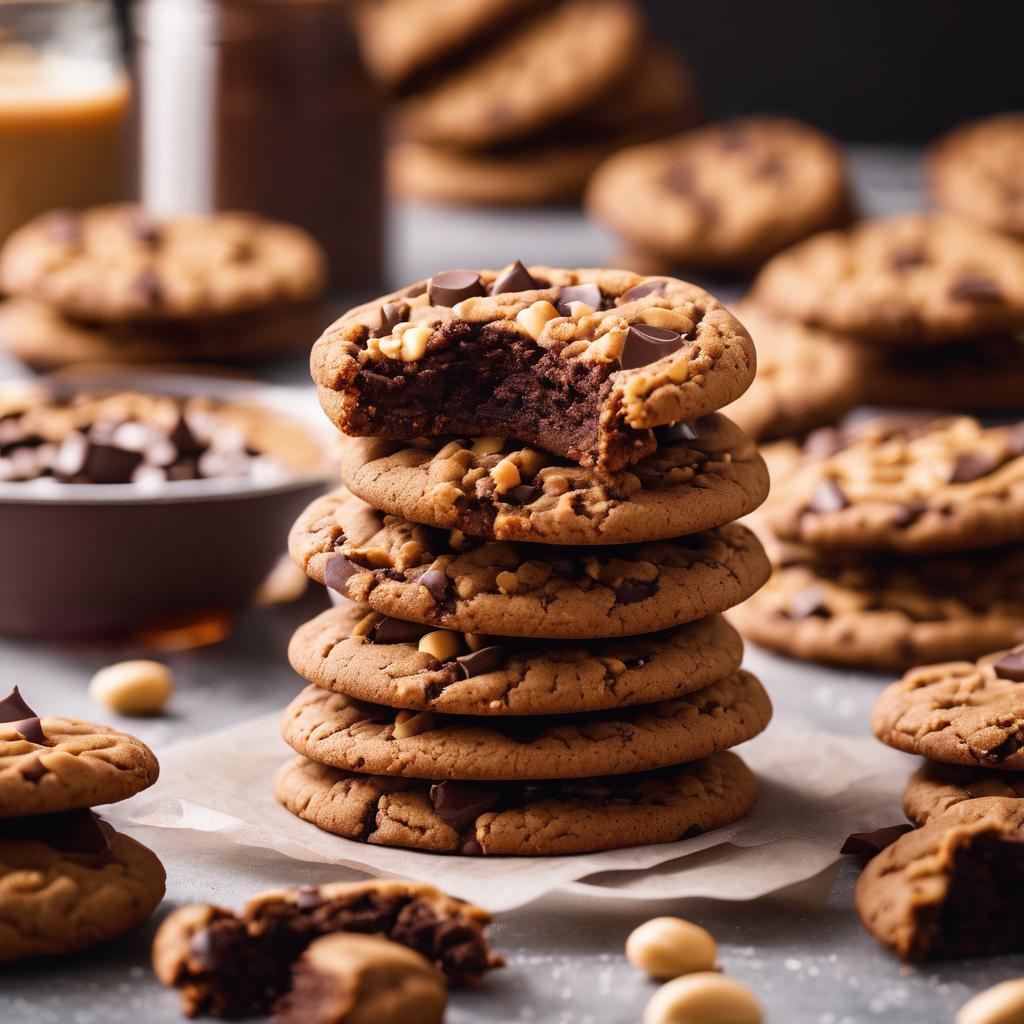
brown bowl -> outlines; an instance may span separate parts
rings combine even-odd
[[[152,493],[131,484],[85,484],[0,482],[0,635],[68,638],[131,633],[223,613],[247,605],[284,550],[289,527],[297,516],[335,474],[328,461],[329,441],[311,391],[215,378],[128,373],[81,377],[80,384],[91,389],[124,388],[181,396],[203,394],[218,399],[255,401],[309,423],[310,434],[324,447],[323,465],[282,481],[263,483],[242,477],[175,481]],[[62,389],[75,382],[66,373],[59,378]]]

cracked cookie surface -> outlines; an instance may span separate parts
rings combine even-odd
[[[952,765],[929,761],[920,767],[911,778],[904,795],[903,806],[908,819],[918,827],[954,808],[960,808],[964,813],[973,814],[980,805],[977,801],[1013,799],[1024,801],[1024,775],[993,769]]]
[[[469,636],[445,631],[434,654],[428,653],[430,642],[421,640],[432,628],[368,613],[363,605],[360,621],[353,622],[350,609],[328,610],[297,629],[288,648],[291,664],[303,678],[323,688],[361,700],[400,708],[468,715],[538,715],[600,710],[669,699],[698,690],[736,671],[742,658],[742,644],[737,633],[720,617],[709,617],[660,634],[619,640],[557,643]]]
[[[344,434],[411,440],[426,436],[509,437],[611,473],[654,452],[654,427],[700,418],[738,398],[753,380],[756,364],[754,346],[744,328],[716,299],[693,285],[668,277],[648,277],[616,270],[571,270],[513,264],[501,271],[451,270],[349,311],[326,330],[312,349],[311,370],[324,411]]]
[[[463,540],[453,547],[447,534],[393,517],[384,517],[342,489],[317,500],[300,517],[288,538],[292,559],[313,579],[385,615],[467,633],[524,637],[597,638],[655,632],[719,612],[749,597],[769,576],[769,562],[753,533],[736,523],[676,540],[620,547],[572,548]]]
[[[321,765],[301,757],[284,764],[275,779],[275,794],[282,804],[299,817],[331,833],[376,845],[407,847],[437,853],[455,852],[472,855],[548,856],[678,841],[724,826],[750,812],[756,799],[756,778],[737,755],[725,751],[698,762],[637,775],[555,782],[487,784],[479,785],[447,781],[432,785],[424,781],[354,773]]]
[[[879,696],[872,714],[872,728],[878,739],[891,746],[944,763],[999,768],[1013,771],[1024,770],[1024,644],[1008,650],[988,655],[975,662],[964,661],[920,667],[909,672],[899,681],[891,685]]]
[[[499,540],[588,545],[633,543],[679,537],[731,522],[756,509],[768,494],[768,472],[752,441],[730,421],[715,414],[666,430],[657,451],[640,462],[607,476],[498,437],[424,442],[412,448],[377,438],[345,439],[342,448],[342,480],[351,492],[381,511],[421,523]],[[499,482],[507,466],[515,467],[516,485],[504,489]]]
[[[282,735],[296,752],[322,764],[372,774],[432,779],[505,780],[568,778],[637,772],[700,759],[748,740],[765,729],[771,716],[771,703],[757,678],[741,670],[701,690],[670,701],[586,715],[521,718],[443,716],[428,712],[413,713],[363,702],[310,685],[287,708],[282,723]]]

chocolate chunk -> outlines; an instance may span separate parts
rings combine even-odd
[[[603,303],[603,296],[599,287],[596,283],[590,282],[561,288],[556,305],[559,312],[564,316],[572,316],[570,304],[576,302],[581,302],[595,310],[601,310]]]
[[[466,679],[489,673],[503,667],[507,659],[509,651],[504,645],[492,645],[466,655],[459,656],[455,659],[462,678]]]
[[[367,570],[353,562],[342,554],[336,554],[329,559],[324,570],[324,581],[327,586],[337,592],[347,596],[347,584],[355,576]]]
[[[411,308],[404,302],[383,303],[380,309],[380,323],[378,328],[371,333],[375,337],[385,337],[391,334],[397,325],[406,321]]]
[[[957,484],[969,483],[988,475],[998,468],[1002,463],[987,452],[979,451],[957,454],[950,476],[950,483]]]
[[[428,292],[430,304],[434,306],[453,306],[470,297],[483,296],[485,292],[481,278],[476,272],[468,270],[451,270],[434,275],[429,281]]]
[[[807,459],[816,461],[825,459],[835,454],[844,447],[844,439],[840,431],[833,427],[823,427],[811,432],[804,441],[803,448],[803,456]]]
[[[684,162],[678,162],[669,166],[662,177],[662,182],[667,189],[679,195],[691,195],[695,184],[696,176],[692,165]]]
[[[163,301],[164,293],[162,280],[156,272],[151,270],[146,270],[139,274],[135,281],[134,289],[145,304],[151,307],[156,307]]]
[[[993,670],[998,678],[1015,682],[1024,682],[1024,649],[1013,651],[997,661],[993,665]]]
[[[924,513],[931,507],[925,502],[908,502],[901,506],[892,519],[892,525],[898,528],[905,528],[912,525],[919,520]]]
[[[668,282],[664,279],[648,279],[630,288],[619,297],[618,301],[619,305],[635,301],[653,294],[662,295]]]
[[[62,852],[78,854],[102,854],[110,852],[110,845],[107,833],[100,825],[100,820],[93,812],[87,811],[82,814],[73,814],[62,829],[49,840],[49,844]]]
[[[296,905],[299,910],[304,911],[312,910],[324,905],[325,901],[318,887],[314,886],[302,886],[299,890],[296,899]]]
[[[961,300],[975,302],[1002,302],[1004,298],[1002,290],[998,282],[979,274],[967,274],[953,283],[948,290],[949,297],[955,300]]]
[[[138,211],[128,219],[128,232],[135,240],[151,248],[155,248],[161,243],[161,230],[159,225],[144,212]]]
[[[797,620],[801,620],[812,617],[830,617],[831,613],[826,604],[826,593],[823,587],[817,585],[813,585],[802,590],[793,595],[789,602],[788,617]]]
[[[1024,747],[1024,731],[1018,731],[1012,733],[1000,744],[982,755],[984,760],[993,764],[997,764],[1014,755]]]
[[[686,421],[681,421],[674,424],[655,428],[656,439],[659,445],[667,445],[698,440],[698,433],[694,424]]]
[[[451,584],[445,573],[437,569],[429,569],[418,578],[417,582],[428,590],[435,603],[442,604],[451,597]]]
[[[583,574],[581,563],[565,555],[550,554],[545,559],[545,563],[551,568],[552,572],[561,577],[572,580],[581,578]]]
[[[614,588],[616,604],[630,604],[640,602],[653,596],[658,590],[658,580],[646,580],[624,579]]]
[[[490,294],[494,295],[499,294],[537,290],[540,286],[520,260],[516,260],[501,273],[490,287]]]
[[[836,480],[830,477],[821,481],[814,490],[808,507],[808,511],[825,514],[836,512],[848,507],[849,502],[844,492]]]
[[[46,736],[42,729],[40,718],[27,704],[22,698],[18,687],[14,686],[9,695],[0,702],[0,723],[8,724],[27,741],[36,744],[42,744],[46,742]]]
[[[461,782],[444,781],[430,786],[429,796],[436,812],[445,822],[459,832],[473,823],[478,816],[495,807],[500,802],[500,795],[496,788],[489,786],[478,786]]]
[[[44,744],[46,741],[46,737],[43,731],[40,718],[36,716],[33,716],[7,723],[27,741],[36,744]]]
[[[143,453],[136,451],[132,451],[110,445],[90,442],[88,446],[85,461],[82,472],[88,481],[101,484],[129,483],[136,468],[143,462]]]
[[[691,825],[679,836],[680,840],[695,838],[702,834],[702,830],[700,826],[696,825]]]
[[[58,211],[50,215],[48,222],[48,233],[52,239],[63,244],[76,245],[80,243],[83,236],[80,218],[73,211]]]
[[[521,484],[511,488],[500,495],[500,499],[506,503],[519,506],[529,505],[543,494],[542,488],[538,486],[526,484]]]
[[[197,439],[185,416],[181,413],[174,427],[168,435],[167,439],[181,455],[196,455],[203,451],[205,446]]]
[[[628,370],[648,365],[679,350],[682,344],[682,335],[674,330],[641,324],[634,324],[629,327],[620,361],[621,369]]]
[[[475,838],[469,838],[464,840],[460,847],[460,852],[464,855],[481,855],[485,852],[479,843]]]
[[[31,782],[37,782],[50,771],[42,762],[39,757],[33,757],[27,762],[19,766],[18,771],[25,780]]]
[[[872,832],[856,833],[851,834],[845,841],[839,853],[845,855],[851,855],[870,858],[881,852],[905,834],[913,830],[913,826],[909,824],[898,824],[892,826],[882,827]]]
[[[384,644],[417,643],[432,627],[389,617],[385,617],[378,622],[370,635],[372,643]]]

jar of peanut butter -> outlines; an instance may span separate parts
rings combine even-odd
[[[383,117],[381,97],[361,59],[348,0],[143,0],[135,17],[140,126],[140,190],[143,203],[157,214],[231,209],[252,211],[306,228],[327,249],[333,286],[340,292],[363,292],[381,283],[383,253]]]

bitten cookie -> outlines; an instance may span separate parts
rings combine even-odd
[[[1019,329],[1024,325],[1024,244],[944,214],[908,214],[860,223],[849,230],[824,233],[778,254],[765,266],[752,286],[755,299],[777,313],[823,329],[850,334],[863,341],[900,344],[945,342]]]
[[[633,546],[574,549],[461,539],[453,547],[447,534],[380,514],[341,489],[315,501],[298,519],[288,541],[294,561],[314,580],[385,615],[462,632],[489,635],[591,639],[654,632],[720,612],[746,599],[766,581],[771,568],[760,544],[751,532],[736,523],[676,540]]]
[[[120,801],[148,787],[156,781],[159,770],[157,760],[147,746],[132,736],[105,726],[59,717],[40,717],[24,702],[16,686],[0,703],[0,819],[26,815],[40,815]]]
[[[0,822],[0,962],[71,953],[114,939],[147,920],[164,895],[165,872],[156,855],[130,838],[120,834],[86,810]]]
[[[978,805],[976,801],[1011,799],[1024,800],[1024,776],[1001,770],[953,765],[929,761],[919,768],[911,778],[905,791],[903,804],[906,815],[917,827],[955,808],[971,813]],[[972,807],[963,806],[970,802]]]
[[[739,757],[725,751],[702,761],[643,774],[556,782],[474,784],[449,781],[437,783],[348,772],[296,758],[280,768],[274,785],[277,797],[291,812],[327,831],[369,844],[406,847],[439,853],[540,856],[567,854],[683,840],[719,828],[749,813],[756,799],[756,779]]]
[[[1024,769],[1024,688],[1024,644],[1008,651],[988,655],[975,662],[954,662],[915,668],[880,694],[872,715],[872,728],[876,736],[888,745],[944,763],[993,767],[1014,771]]]
[[[841,152],[836,143],[808,125],[782,118],[743,118],[705,127],[671,139],[630,148],[610,158],[595,174],[587,189],[587,207],[594,216],[638,250],[653,252],[679,265],[733,270],[746,269],[786,246],[820,230],[845,224],[851,218],[852,202]]]
[[[420,523],[494,539],[571,545],[601,545],[653,541],[695,533],[734,521],[756,509],[768,494],[768,472],[752,441],[724,417],[713,414],[694,422],[660,429],[658,450],[637,464],[607,476],[496,436],[452,441],[423,441],[412,447],[376,438],[348,438],[342,445],[342,480],[350,491],[378,510]]]
[[[753,345],[745,330],[717,300],[697,287],[671,278],[648,278],[622,271],[526,268],[517,262],[501,271],[448,271],[350,311],[328,328],[314,346],[310,367],[324,411],[340,430],[351,435],[411,440],[426,436],[509,437],[611,473],[655,451],[653,428],[703,416],[737,399],[753,380],[756,362]]]
[[[736,631],[717,615],[658,634],[620,640],[569,642],[514,640],[466,635],[369,613],[353,625],[349,609],[334,608],[298,628],[289,646],[290,663],[303,678],[328,690],[366,701],[400,708],[470,715],[543,715],[602,710],[669,699],[698,690],[735,672],[742,658],[742,645]]]
[[[741,670],[697,692],[670,701],[585,715],[518,718],[443,716],[428,712],[415,713],[367,703],[311,685],[305,688],[286,709],[282,722],[282,736],[296,752],[319,763],[360,772],[427,779],[512,780],[567,778],[640,772],[703,758],[751,739],[768,725],[772,709],[768,696],[756,677]]]

